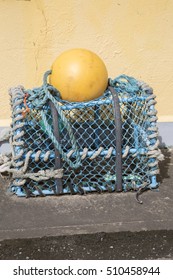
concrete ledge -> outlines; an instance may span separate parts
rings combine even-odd
[[[7,192],[8,182],[1,180],[0,185],[0,239],[29,238],[48,236],[70,235],[87,233],[88,234],[99,232],[114,232],[131,231],[131,232],[151,230],[173,230],[173,210],[172,206],[173,194],[172,182],[173,176],[173,154],[172,150],[164,149],[165,161],[160,163],[161,175],[157,178],[161,183],[159,190],[145,192],[141,198],[144,202],[142,206],[135,201],[135,192],[119,193],[109,193],[99,194],[95,193],[82,196],[78,195],[73,196],[69,195],[40,197],[27,199],[18,197]]]
[[[5,240],[10,239],[16,239],[36,238],[48,236],[67,236],[76,235],[91,234],[95,234],[99,232],[111,233],[112,232],[125,232],[130,230],[130,232],[153,231],[151,230],[159,231],[166,228],[166,230],[173,230],[172,223],[172,219],[168,219],[167,221],[163,220],[156,220],[148,221],[142,220],[144,221],[135,220],[137,221],[129,221],[122,222],[93,224],[83,225],[61,226],[57,226],[47,227],[45,224],[45,227],[26,228],[10,229],[0,230],[0,241],[3,240],[5,235]]]

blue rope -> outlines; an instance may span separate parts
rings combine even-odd
[[[113,86],[116,90],[117,93],[124,93],[124,92],[128,93],[132,97],[139,92],[139,87],[138,82],[135,78],[124,75],[121,75],[119,76],[113,80],[111,78],[109,81],[110,86]]]

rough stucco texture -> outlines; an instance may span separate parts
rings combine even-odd
[[[64,50],[77,47],[87,48],[97,53],[104,61],[109,72],[109,76],[113,78],[123,73],[143,80],[149,83],[154,89],[158,102],[157,107],[160,118],[169,117],[173,119],[173,81],[172,77],[173,69],[173,0],[94,0],[96,1],[88,0],[50,0],[0,0],[0,78],[0,120],[10,118],[10,110],[8,92],[8,88],[21,84],[28,88],[30,88],[41,85],[43,73],[50,68],[53,61]]]

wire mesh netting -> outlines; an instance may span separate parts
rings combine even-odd
[[[55,194],[60,193],[59,186],[60,182],[62,189],[61,193],[83,193],[95,191],[116,191],[117,187],[117,145],[117,120],[113,111],[115,111],[112,94],[109,87],[101,97],[93,101],[78,103],[64,101],[60,99],[55,89],[48,85],[37,89],[25,91],[23,88],[15,89],[15,94],[11,93],[12,99],[13,121],[12,127],[13,131],[11,142],[13,142],[13,156],[16,170],[21,173],[15,176],[11,188],[17,195],[21,196]],[[120,108],[121,120],[121,131],[122,135],[121,142],[122,172],[122,191],[137,190],[144,186],[151,188],[157,187],[156,176],[158,173],[158,158],[160,154],[158,147],[158,136],[156,124],[155,98],[150,87],[131,78],[123,76],[110,82],[118,95]],[[55,124],[50,101],[50,95],[57,113],[57,123]],[[62,170],[62,175],[56,176],[55,171],[58,168]],[[55,134],[55,125],[57,125],[58,131],[58,139]],[[57,149],[59,157],[59,165],[56,164],[57,154]]]

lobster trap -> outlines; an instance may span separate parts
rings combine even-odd
[[[140,192],[144,189],[158,187],[156,176],[159,172],[158,163],[162,156],[159,147],[156,111],[154,106],[156,102],[152,89],[148,85],[133,78],[123,75],[113,80],[109,79],[109,86],[100,98],[86,102],[68,102],[61,99],[58,91],[47,83],[47,76],[51,72],[46,72],[44,79],[43,87],[27,90],[20,86],[10,89],[12,112],[11,141],[12,151],[12,160],[9,170],[12,174],[11,190],[19,196],[54,195],[69,193],[73,194],[77,193],[84,194],[89,192],[116,191],[125,191],[134,190]]]

